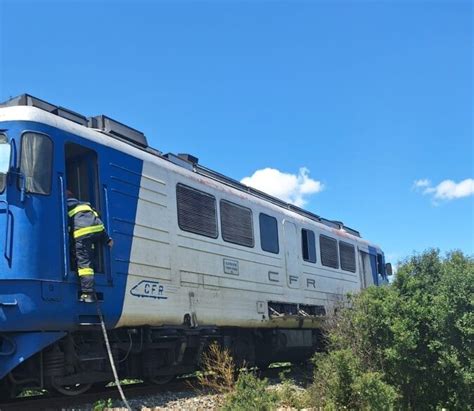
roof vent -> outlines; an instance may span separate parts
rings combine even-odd
[[[181,155],[177,156],[172,153],[168,153],[164,155],[164,157],[173,163],[179,166],[187,169],[191,171],[193,170],[193,165],[191,162],[181,158]]]
[[[0,106],[6,107],[11,106],[28,106],[35,107],[48,112],[69,120],[81,125],[87,126],[88,122],[86,117],[80,114],[73,111],[60,106],[57,106],[40,99],[32,96],[28,94],[23,94],[13,98],[1,104]]]
[[[185,153],[178,153],[178,157],[181,158],[181,159],[193,164],[198,164],[199,160],[198,158],[192,155]]]
[[[114,136],[145,148],[148,147],[146,136],[141,132],[123,124],[104,115],[98,115],[100,116],[90,117],[89,120],[89,127],[92,128],[98,129],[113,136]]]

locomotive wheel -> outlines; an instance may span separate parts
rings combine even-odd
[[[56,379],[52,379],[52,385],[55,390],[59,393],[66,396],[75,396],[80,395],[86,392],[91,388],[93,384],[85,384],[65,385],[61,385],[60,382],[56,381]]]
[[[156,385],[163,385],[168,383],[172,381],[175,377],[175,375],[165,375],[161,376],[157,376],[149,378],[148,381]]]
[[[14,387],[10,387],[12,386],[6,381],[5,380],[2,384],[0,381],[0,402],[5,401],[7,401],[11,399],[15,396],[14,393],[15,392]]]
[[[97,390],[102,390],[111,382],[109,381],[100,381],[102,382],[97,382],[92,384],[92,389]]]

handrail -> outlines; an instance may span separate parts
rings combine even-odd
[[[60,173],[59,178],[59,182],[61,194],[61,211],[62,221],[63,243],[63,261],[64,271],[63,278],[66,279],[68,275],[68,247],[67,249],[68,236],[66,216],[65,194],[64,185],[64,178]]]
[[[4,203],[6,206],[5,211],[6,209],[6,220],[7,218],[5,232],[4,253],[4,256],[11,265],[11,246],[9,240],[11,236],[9,236],[10,228],[10,210],[8,201],[4,200],[0,200],[0,203]]]
[[[105,223],[107,232],[108,232],[110,236],[110,228],[111,230],[110,222],[109,203],[107,187],[104,183],[103,187],[104,199],[104,208],[106,220]],[[107,257],[105,262],[107,273],[107,279],[110,284],[114,283],[113,282],[112,275],[112,262],[111,249],[108,247],[106,247],[106,255]]]

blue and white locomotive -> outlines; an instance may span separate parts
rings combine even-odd
[[[385,281],[389,271],[380,248],[362,239],[358,232],[339,222],[325,219],[246,186],[200,165],[194,156],[165,154],[149,147],[142,133],[104,116],[89,118],[25,94],[0,104],[0,395],[14,395],[24,387],[40,387],[71,395],[82,393],[95,384],[105,384],[113,379],[100,332],[95,304],[80,302],[78,280],[70,245],[65,194],[68,188],[97,209],[115,243],[113,250],[97,245],[95,252],[96,289],[121,377],[145,379],[159,383],[196,368],[203,350],[215,339],[230,348],[236,358],[262,366],[274,361],[303,359],[318,347],[321,319],[332,311],[342,295]]]

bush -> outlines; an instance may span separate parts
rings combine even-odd
[[[279,407],[289,408],[294,409],[299,409],[306,408],[310,404],[307,390],[300,388],[296,387],[295,381],[286,377],[286,373],[290,370],[279,372],[281,384],[276,392],[278,396],[278,401]]]
[[[315,365],[315,373],[314,382],[309,391],[310,403],[318,408],[329,410],[350,409],[377,410],[389,410],[393,408],[398,395],[395,389],[385,382],[381,373],[371,372],[365,372],[361,362],[350,349],[332,350],[327,354],[317,354],[314,359]]]
[[[278,402],[278,396],[275,392],[268,390],[268,382],[266,378],[262,380],[256,377],[253,373],[247,372],[241,372],[236,383],[235,390],[231,393],[227,395],[223,408],[226,411],[250,410],[261,411],[271,410],[275,408]]]
[[[397,392],[394,388],[383,381],[383,376],[381,373],[373,372],[366,372],[356,378],[351,387],[354,395],[353,400],[356,409],[360,409],[369,411],[388,410],[393,410],[398,396]]]
[[[312,388],[313,402],[327,408],[335,408],[377,409],[382,404],[391,405],[398,394],[400,408],[418,410],[443,408],[464,410],[472,409],[474,388],[474,260],[456,251],[443,259],[435,249],[420,255],[415,255],[402,264],[392,285],[381,287],[371,287],[358,295],[349,297],[350,308],[341,310],[328,330],[329,354],[316,356],[315,382]]]
[[[318,354],[314,357],[315,371],[313,387],[310,389],[312,402],[315,406],[323,408],[332,408],[336,409],[351,406],[353,402],[352,386],[355,380],[360,373],[360,365],[358,360],[349,349],[344,350],[336,350],[332,351],[327,354]]]
[[[224,394],[233,391],[236,382],[235,377],[237,372],[234,360],[228,349],[220,347],[215,341],[208,348],[208,349],[203,355],[201,361],[202,372],[198,373],[198,381],[201,386],[207,388],[220,394]]]
[[[92,406],[92,411],[104,411],[104,410],[112,408],[113,404],[113,402],[111,398],[106,399],[108,400],[104,400],[104,399],[96,401]]]
[[[221,398],[217,400],[224,410],[243,410],[254,409],[258,411],[272,410],[278,402],[278,395],[274,392],[268,390],[268,381],[257,378],[253,373],[243,370],[239,374],[233,358],[228,349],[223,348],[216,343],[212,343],[203,355],[201,363],[203,371],[198,374],[198,381],[200,385],[217,393],[222,394]]]

